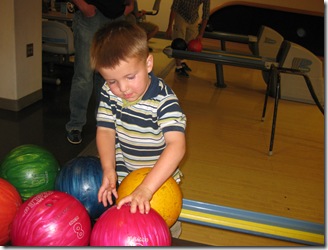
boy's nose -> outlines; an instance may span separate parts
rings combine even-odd
[[[121,92],[123,93],[127,91],[128,89],[128,85],[124,83],[120,83],[119,87]]]

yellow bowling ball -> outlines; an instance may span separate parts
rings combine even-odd
[[[173,177],[170,177],[154,194],[150,202],[151,207],[159,213],[163,218],[168,226],[171,227],[177,220],[181,212],[182,206],[182,194],[181,190],[179,186],[176,182]],[[148,167],[143,168],[139,169],[133,171],[126,176],[121,183],[118,188],[118,199],[116,200],[116,204],[123,198],[132,193],[135,189],[143,180],[152,168]]]

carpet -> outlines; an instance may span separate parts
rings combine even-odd
[[[170,40],[156,38],[152,38],[149,42],[149,47],[153,49],[152,50],[151,54],[153,54],[154,58],[154,62],[153,73],[157,76],[164,79],[174,66],[175,64],[174,59],[170,58],[169,58],[163,53],[163,49],[171,44]],[[98,153],[96,145],[96,140],[94,139],[85,149],[80,152],[79,156],[98,156]]]

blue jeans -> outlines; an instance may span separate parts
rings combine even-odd
[[[94,72],[90,66],[90,57],[89,52],[93,37],[97,30],[107,23],[115,20],[124,19],[123,15],[116,19],[110,19],[104,16],[98,9],[94,17],[86,17],[78,10],[74,15],[72,27],[74,35],[75,58],[74,65],[74,74],[72,79],[69,104],[70,110],[70,119],[66,126],[66,131],[77,130],[82,131],[83,127],[86,123],[87,119],[87,111],[90,98],[94,89],[96,92],[96,96],[98,96],[97,92],[99,92],[101,87],[104,82],[103,78],[99,75],[94,78]]]

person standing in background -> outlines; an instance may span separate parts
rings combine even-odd
[[[134,0],[134,10],[128,15],[127,16],[127,21],[132,22],[130,23],[135,23],[145,30],[147,34],[147,39],[148,41],[156,35],[159,30],[159,26],[154,23],[150,22],[146,20],[146,11],[144,10],[139,10],[137,0]],[[153,49],[149,47],[149,51],[151,52],[152,50]]]
[[[126,15],[133,11],[134,5],[134,0],[71,0],[77,9],[74,15],[72,27],[74,35],[75,58],[74,65],[74,74],[72,80],[69,104],[70,110],[70,119],[66,124],[66,136],[68,141],[73,144],[78,144],[82,142],[82,133],[83,127],[86,123],[87,118],[86,118],[89,101],[94,88],[96,92],[99,92],[104,81],[101,76],[93,71],[90,65],[90,58],[89,51],[93,37],[97,30],[105,24],[118,20],[125,19]],[[97,98],[100,94],[96,93]]]
[[[208,20],[210,16],[210,0],[173,0],[170,13],[168,27],[166,33],[167,38],[175,39],[180,38],[184,39],[187,44],[190,40],[195,39],[202,40]],[[191,71],[187,64],[180,59],[175,59],[176,67],[175,72],[180,76],[189,77],[189,74],[185,71]],[[198,27],[199,13],[199,8],[202,3],[202,15],[200,27]]]

